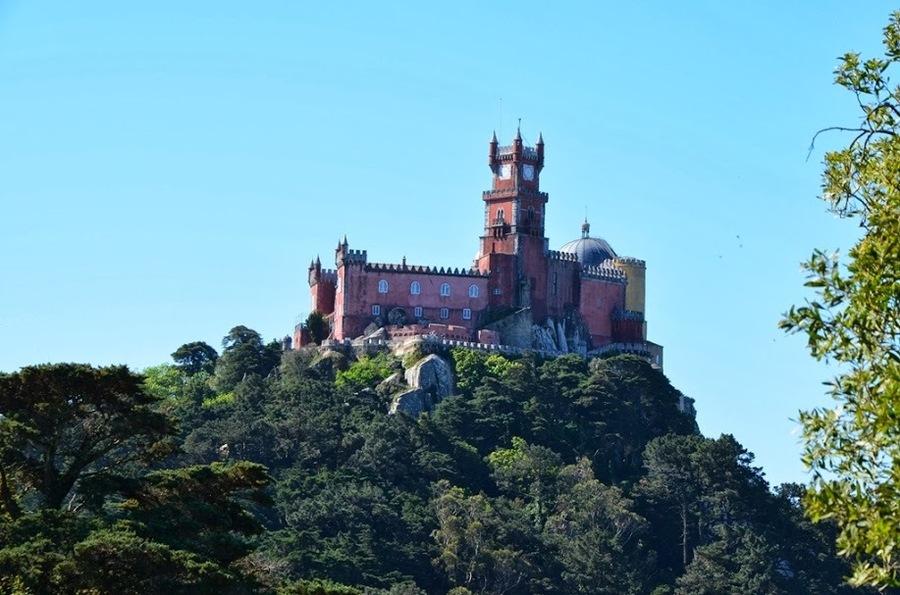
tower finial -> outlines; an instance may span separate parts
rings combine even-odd
[[[516,135],[515,140],[522,140],[521,134],[520,132],[521,122],[521,118],[518,118],[517,132]]]
[[[583,223],[581,227],[582,233],[582,237],[584,238],[588,238],[589,236],[590,229],[590,225],[587,219],[587,214]]]

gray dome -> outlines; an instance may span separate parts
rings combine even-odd
[[[617,256],[614,250],[604,239],[591,237],[589,235],[590,228],[589,224],[586,220],[582,225],[582,237],[578,239],[571,241],[562,246],[559,251],[576,255],[583,266],[596,266],[607,260]]]

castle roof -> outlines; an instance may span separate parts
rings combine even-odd
[[[598,237],[593,237],[589,236],[590,228],[589,224],[586,219],[582,226],[582,236],[563,245],[558,251],[576,255],[579,261],[585,267],[591,267],[599,265],[605,261],[617,257],[616,253],[607,241]]]

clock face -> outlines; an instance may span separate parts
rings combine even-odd
[[[510,178],[511,174],[511,164],[502,164],[499,170],[499,177],[502,179],[506,179]]]
[[[535,174],[534,166],[530,164],[525,164],[523,167],[523,176],[526,181],[532,181],[534,178],[534,172]]]

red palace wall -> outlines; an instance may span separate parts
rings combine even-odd
[[[488,304],[492,306],[506,306],[514,304],[516,293],[516,280],[517,276],[515,255],[505,254],[492,253],[483,255],[478,261],[479,271],[491,273],[488,279]]]
[[[461,326],[473,331],[479,315],[486,307],[489,299],[488,278],[480,275],[450,274],[416,271],[427,267],[404,267],[400,265],[372,265],[350,264],[340,268],[341,287],[336,297],[336,319],[335,336],[339,338],[351,338],[361,335],[364,329],[378,316],[385,322],[391,309],[398,307],[404,309],[409,323],[414,323],[418,317],[441,324]],[[411,284],[418,281],[420,288],[419,294],[411,294]],[[379,292],[380,281],[387,281],[387,293]],[[441,295],[442,284],[449,284],[449,295]],[[472,311],[469,320],[463,318],[464,308]],[[414,316],[416,306],[423,308],[421,317]],[[470,289],[473,285],[476,289],[477,297],[470,297]],[[441,311],[444,307],[449,311],[446,318],[441,318]],[[373,314],[374,305],[379,306],[379,315]],[[400,270],[389,270],[395,267]]]
[[[323,314],[330,314],[334,311],[335,297],[335,285],[333,280],[322,280],[311,286],[311,301],[312,310],[320,312]]]
[[[545,288],[547,309],[548,314],[552,316],[561,317],[565,314],[566,308],[574,306],[579,302],[578,282],[579,278],[579,264],[574,261],[548,259],[546,286]]]
[[[587,324],[595,347],[613,342],[612,315],[614,311],[623,309],[625,301],[625,284],[611,282],[600,279],[581,278],[581,297],[579,309],[581,315]]]

